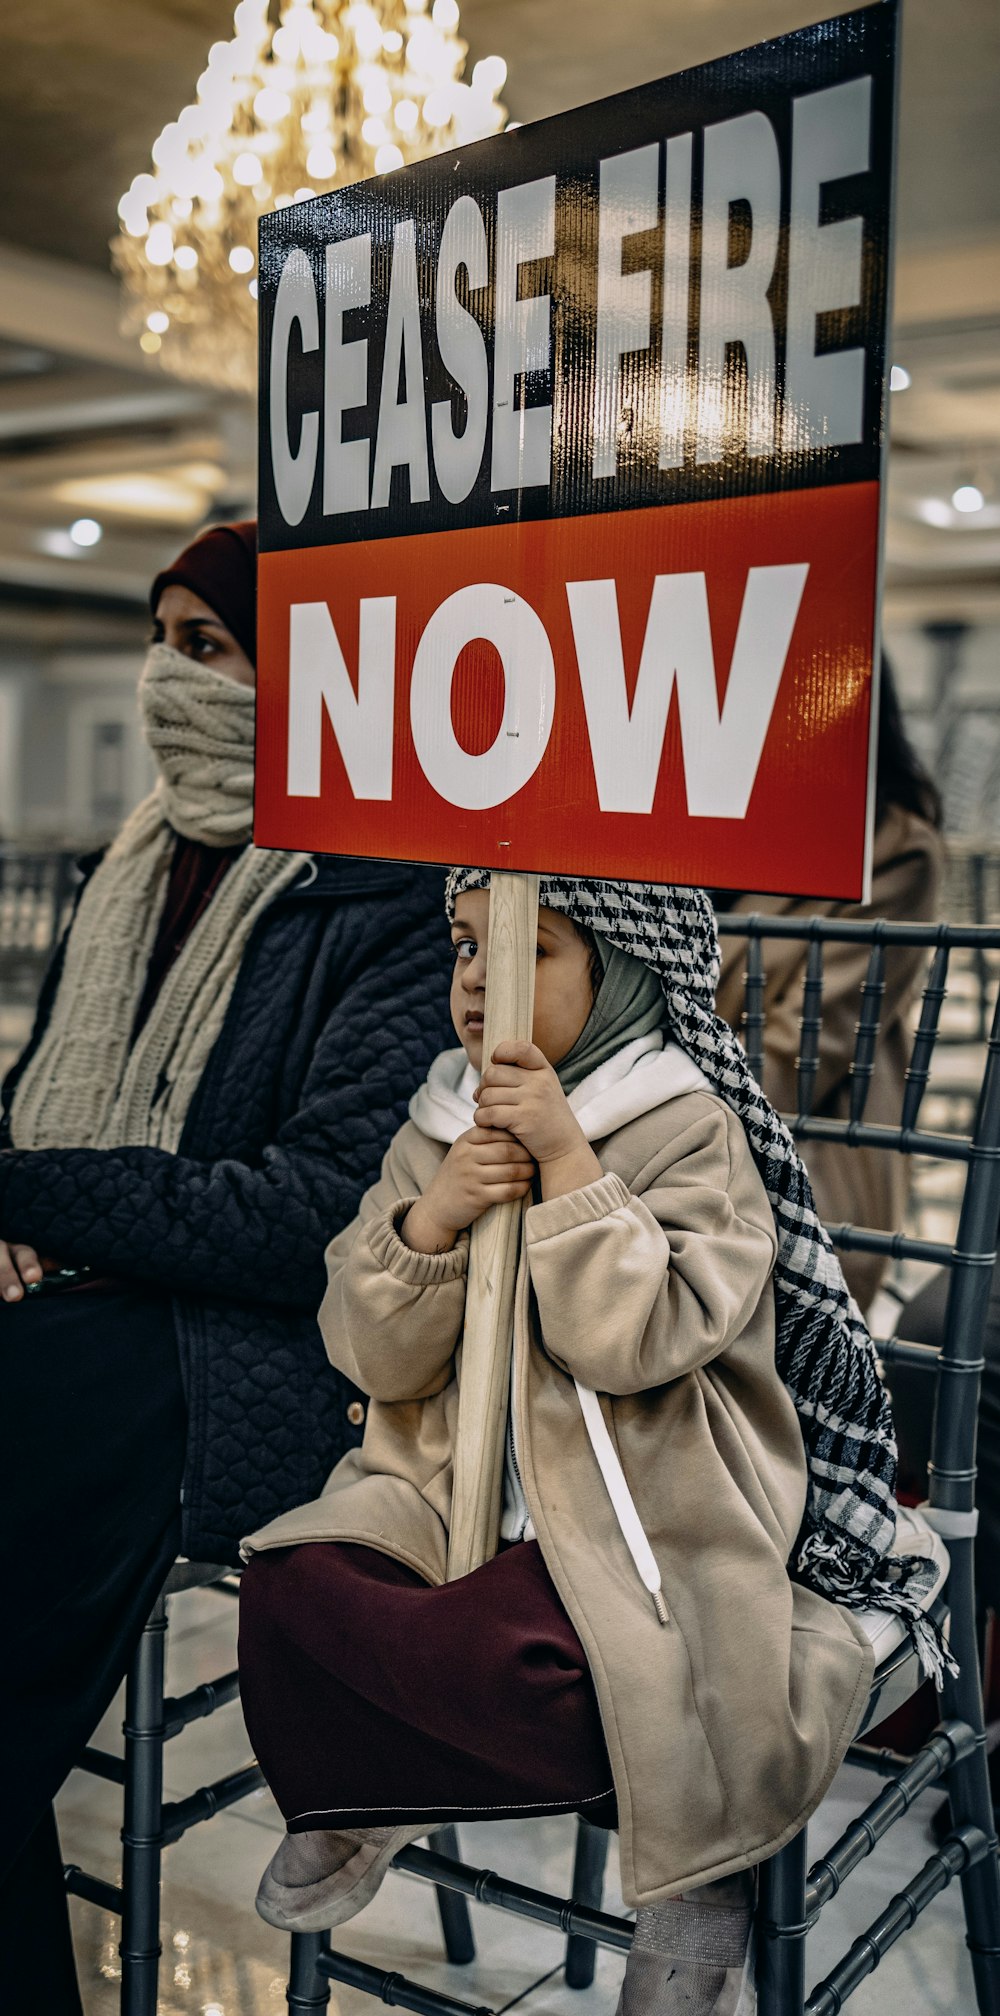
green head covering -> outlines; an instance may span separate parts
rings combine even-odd
[[[632,955],[625,953],[596,931],[591,932],[604,974],[586,1024],[571,1049],[555,1068],[564,1091],[568,1095],[600,1065],[635,1039],[666,1027],[668,1018],[662,981],[654,971]]]

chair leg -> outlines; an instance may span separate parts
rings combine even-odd
[[[330,1983],[318,1970],[316,1963],[326,1944],[327,1935],[323,1933],[291,1934],[290,1947],[290,1970],[286,1998],[289,2010],[295,2012],[317,2011],[327,2007],[330,2000]]]
[[[781,1852],[760,1867],[757,1918],[757,1988],[759,2016],[803,2016],[805,1997],[805,1901],[807,1834],[805,1828]]]
[[[435,1885],[435,1892],[447,1957],[452,1965],[469,1965],[476,1958],[476,1946],[466,1899],[460,1893]],[[453,1825],[437,1828],[430,1837],[430,1844],[437,1852],[454,1860],[461,1860],[457,1831]]]
[[[961,1877],[966,1923],[966,1938],[971,1957],[979,2016],[1000,2016],[1000,1872],[987,1760],[985,1727],[973,1601],[973,1543],[971,1539],[950,1540],[951,1567],[948,1586],[953,1648],[961,1670],[957,1677],[946,1676],[941,1697],[943,1716],[965,1722],[978,1733],[978,1747],[947,1774],[953,1826],[971,1825],[980,1829],[992,1842],[992,1852]]]
[[[167,1621],[166,1599],[161,1596],[156,1602],[133,1659],[126,1681],[125,1746],[121,1957],[122,1963],[121,2016],[156,2016],[160,1934],[160,1881],[162,1808],[164,1664]]]
[[[578,1822],[571,1895],[575,1902],[597,1909],[601,1906],[608,1847],[608,1831],[592,1825],[581,1817]],[[594,1942],[571,1933],[567,1940],[564,1972],[567,1985],[574,1989],[583,1989],[592,1985],[595,1973],[597,1949]]]

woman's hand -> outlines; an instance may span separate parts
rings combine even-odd
[[[424,1195],[411,1208],[400,1229],[400,1237],[410,1249],[431,1254],[452,1250],[458,1234],[469,1226],[494,1204],[516,1200],[528,1194],[536,1171],[534,1161],[520,1141],[503,1128],[481,1126],[477,1118],[477,1125],[455,1140]]]
[[[23,1299],[25,1287],[42,1279],[43,1266],[38,1254],[30,1246],[22,1244],[10,1244],[0,1239],[0,1297],[9,1302],[15,1302]]]
[[[567,1194],[599,1178],[604,1173],[570,1106],[555,1071],[535,1044],[523,1042],[504,1042],[497,1047],[474,1096],[478,1105],[476,1125],[485,1129],[502,1127],[517,1138],[538,1164],[544,1198]]]

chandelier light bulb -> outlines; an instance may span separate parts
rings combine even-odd
[[[306,163],[308,175],[316,180],[327,180],[336,174],[336,157],[329,145],[319,143],[310,149]]]
[[[363,101],[366,112],[373,114],[384,114],[392,108],[392,92],[384,77],[378,77],[366,85],[363,92]]]
[[[169,326],[169,315],[163,310],[154,310],[146,318],[147,329],[158,336],[164,334]]]
[[[895,392],[904,391],[910,387],[911,381],[911,373],[899,364],[892,364],[890,378],[890,391]]]
[[[423,109],[423,118],[428,127],[435,130],[445,127],[451,118],[451,106],[448,94],[441,88],[429,91],[425,99]]]
[[[480,60],[475,64],[472,75],[472,85],[474,90],[493,95],[503,89],[507,79],[507,65],[503,58],[493,55]]]
[[[243,186],[252,187],[262,178],[263,170],[258,155],[249,151],[239,153],[233,163],[232,170],[234,180]]]
[[[376,173],[381,175],[392,171],[404,165],[404,157],[398,146],[388,143],[380,146],[377,150],[374,164]]]
[[[254,114],[265,125],[274,124],[287,117],[291,110],[291,100],[287,92],[272,86],[267,86],[258,92],[254,100]]]
[[[203,384],[250,392],[256,382],[256,232],[261,216],[375,172],[383,175],[416,160],[496,132],[506,125],[506,108],[498,101],[507,73],[501,57],[486,57],[464,83],[466,48],[460,36],[460,0],[238,0],[229,39],[211,44],[186,104],[165,124],[154,145],[152,162],[120,198],[113,261],[123,283],[125,328],[151,357],[160,349],[167,369]],[[166,315],[163,328],[150,316]]]
[[[171,262],[173,255],[173,238],[169,226],[162,222],[157,222],[150,230],[145,244],[146,257],[152,266],[166,266]]]
[[[958,485],[952,495],[951,502],[954,509],[963,514],[975,514],[984,508],[985,500],[983,492],[976,484],[969,482]]]

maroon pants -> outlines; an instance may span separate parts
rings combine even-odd
[[[435,1589],[398,1562],[365,1547],[338,1543],[312,1544],[253,1556],[242,1580],[239,1654],[243,1705],[253,1746],[291,1831],[546,1812],[579,1809],[597,1825],[615,1825],[614,1791],[598,1706],[584,1651],[550,1581],[537,1541],[512,1545],[468,1577]]]

